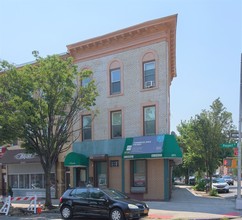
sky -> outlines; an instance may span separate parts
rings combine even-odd
[[[218,97],[228,112],[232,113],[234,125],[239,127],[240,87],[242,40],[242,0],[114,0],[16,0],[0,0],[0,59],[18,65],[33,61],[32,51],[37,50],[42,57],[67,52],[67,45],[99,36],[151,20],[177,14],[176,53],[176,62],[177,76],[173,80],[171,86],[171,131],[177,132],[177,126],[183,121],[188,121],[197,114],[201,113],[203,109],[209,110],[212,103]]]

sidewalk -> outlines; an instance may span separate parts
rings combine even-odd
[[[196,192],[191,189],[191,187],[185,186],[175,186],[173,191],[171,200],[168,202],[147,202],[150,208],[148,219],[200,219],[198,220],[205,219],[242,219],[242,210],[235,210],[235,200],[230,200],[216,197],[212,197],[208,196],[203,192]]]

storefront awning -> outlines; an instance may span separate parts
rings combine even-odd
[[[23,149],[11,149],[11,147],[9,147],[5,152],[0,159],[0,163],[3,164],[14,164],[31,163],[40,163],[40,159],[39,158],[36,154],[28,153]]]
[[[70,152],[66,157],[64,161],[64,166],[73,166],[71,167],[76,166],[74,167],[79,166],[86,166],[84,167],[88,166],[88,159],[85,155],[76,153],[77,152]]]
[[[123,155],[124,160],[125,159],[129,159],[160,158],[166,159],[173,158],[182,158],[182,153],[180,148],[178,145],[174,135],[157,135],[155,136],[144,136],[131,138],[127,138],[125,144]]]

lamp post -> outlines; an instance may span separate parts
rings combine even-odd
[[[239,115],[239,134],[238,147],[238,169],[237,184],[238,182],[237,189],[237,194],[236,205],[236,209],[242,209],[241,189],[241,132],[242,114],[242,53],[241,56],[241,63],[240,80],[240,92]]]

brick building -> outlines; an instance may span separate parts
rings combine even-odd
[[[171,83],[176,74],[176,34],[177,14],[150,21],[111,33],[67,46],[68,50],[79,70],[88,69],[92,70],[93,77],[96,81],[99,94],[96,100],[96,106],[89,112],[81,112],[81,119],[79,126],[83,128],[79,138],[74,144],[69,154],[59,156],[59,179],[72,186],[78,186],[90,181],[95,186],[116,188],[135,197],[146,200],[169,200],[171,193],[172,175],[172,166],[181,162],[182,153],[173,135],[170,135],[170,89]],[[85,86],[85,82],[80,82],[80,86]],[[98,114],[93,118],[97,109]]]

